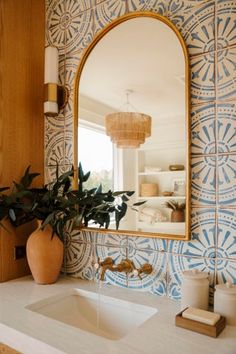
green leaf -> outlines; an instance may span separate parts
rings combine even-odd
[[[140,201],[142,202],[137,202],[132,205],[135,206],[139,206],[144,204],[145,203],[147,202],[145,201]]]
[[[87,172],[83,177],[83,182],[85,182],[89,179],[90,175],[90,172]]]

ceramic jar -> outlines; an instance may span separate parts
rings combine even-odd
[[[181,308],[183,309],[187,307],[193,307],[205,310],[208,310],[209,298],[209,281],[207,272],[201,272],[195,269],[191,271],[183,271],[183,279],[181,289]]]
[[[214,312],[216,312],[220,314],[225,317],[226,317],[226,320],[227,324],[236,326],[236,285],[232,285],[231,283],[226,283],[224,284],[220,284],[215,286],[214,303]]]
[[[184,222],[185,220],[185,212],[182,210],[173,210],[171,213],[171,222]]]
[[[26,247],[27,257],[28,262],[31,272],[36,283],[41,284],[50,284],[55,283],[59,275],[63,260],[63,251],[64,247],[62,242],[57,235],[52,236],[52,228],[47,224],[42,231],[39,224],[37,229],[31,234],[27,241]]]

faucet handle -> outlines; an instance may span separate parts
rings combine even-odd
[[[106,266],[113,265],[114,263],[113,259],[110,257],[105,258],[103,261],[100,261],[100,257],[99,256],[97,262],[94,263],[93,266],[96,271],[101,267]]]
[[[139,269],[134,269],[132,273],[132,277],[137,277],[137,276],[142,280],[141,274],[143,273],[146,274],[151,274],[153,270],[153,268],[151,264],[147,263],[143,264]]]
[[[153,268],[151,264],[147,263],[143,264],[139,270],[138,269],[139,274],[143,273],[147,274],[151,274],[153,270]]]
[[[96,262],[96,264],[95,262],[93,266],[96,271],[98,270],[100,266],[99,262]]]

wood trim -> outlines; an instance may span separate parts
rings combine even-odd
[[[21,354],[21,353],[10,347],[2,343],[0,343],[0,353],[3,354]]]
[[[22,1],[8,0],[0,2],[1,23],[0,30],[0,115],[0,186],[12,186],[12,180],[18,181],[23,174],[27,166],[31,164],[31,170],[39,172],[41,176],[36,179],[35,187],[43,185],[44,165],[44,120],[43,107],[44,89],[43,85],[44,77],[44,47],[45,7],[44,0],[26,0]],[[26,258],[16,261],[14,259],[14,245],[25,245],[27,237],[32,230],[31,225],[26,225],[22,228],[13,229],[11,234],[0,228],[0,281],[12,279],[29,273]]]

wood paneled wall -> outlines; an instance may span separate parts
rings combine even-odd
[[[43,103],[44,57],[45,13],[45,0],[0,0],[0,186],[10,186],[13,180],[19,180],[28,164],[32,166],[32,171],[41,172],[41,177],[37,178],[36,185],[43,185],[44,161],[44,126]],[[14,260],[14,245],[25,245],[28,234],[33,230],[29,224],[15,230],[11,228],[11,234],[0,228],[0,281],[16,278],[29,272],[26,259]]]

